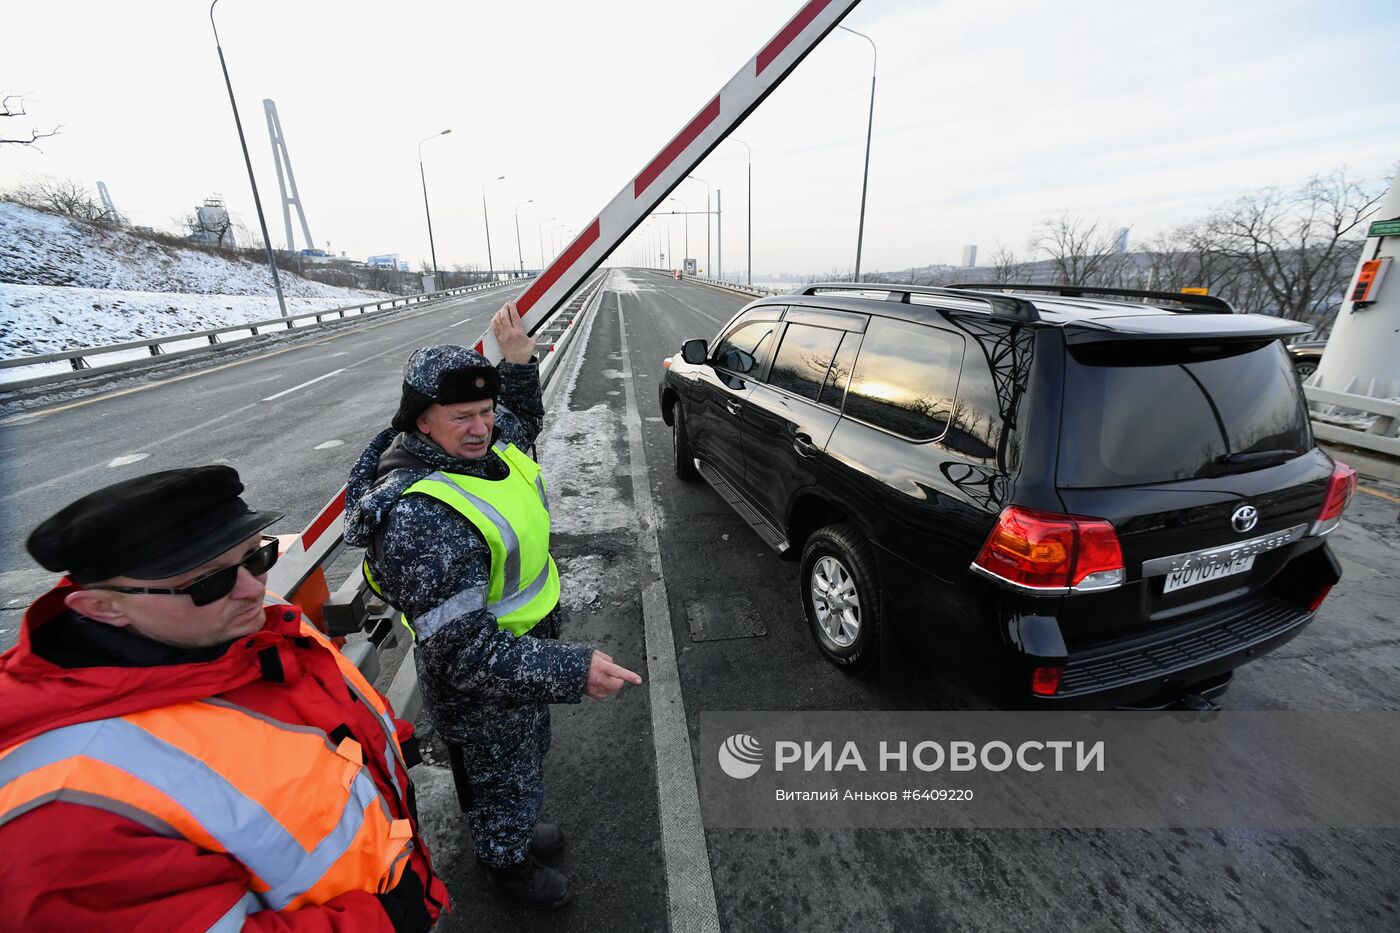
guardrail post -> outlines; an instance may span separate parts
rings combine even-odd
[[[255,326],[249,328],[251,333],[251,335],[255,336],[259,334],[258,328]]]
[[[217,334],[210,334],[208,337],[208,341],[211,346],[220,344]]]
[[[160,344],[151,344],[148,348],[149,355],[154,356],[164,355],[164,351]]]
[[[89,365],[83,357],[72,357],[70,361],[71,368],[75,371],[79,371],[90,368]]]

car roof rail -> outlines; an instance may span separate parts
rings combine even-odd
[[[1042,319],[1033,303],[1024,299],[1008,295],[971,295],[944,287],[894,284],[873,282],[862,283],[825,282],[806,285],[794,294],[812,296],[822,292],[841,291],[877,291],[886,293],[886,301],[910,304],[910,295],[926,295],[964,299],[973,298],[987,302],[993,319],[1022,323],[1035,323]]]
[[[1122,288],[1076,285],[1007,284],[995,283],[960,283],[949,285],[950,289],[977,291],[1014,291],[1044,293],[1073,298],[1095,295],[1168,301],[1180,304],[1180,309],[1164,309],[1181,313],[1212,313],[1235,314],[1235,310],[1229,302],[1219,297],[1198,294]]]

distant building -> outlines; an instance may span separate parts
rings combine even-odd
[[[964,245],[962,256],[962,266],[968,268],[976,267],[977,251],[977,245]]]
[[[1121,255],[1127,253],[1127,248],[1129,233],[1129,227],[1123,227],[1118,230],[1115,236],[1113,251],[1116,254]]]
[[[398,254],[387,254],[383,255],[371,256],[367,259],[366,265],[375,268],[383,268],[398,269],[400,262]]]
[[[230,248],[236,247],[231,220],[221,197],[214,196],[205,199],[204,204],[196,209],[194,221],[191,225],[190,239],[195,242]]]

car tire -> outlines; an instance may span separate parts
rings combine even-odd
[[[1304,382],[1315,374],[1319,365],[1319,360],[1308,358],[1301,358],[1294,361],[1294,367],[1300,381]]]
[[[813,637],[820,651],[832,663],[851,673],[868,673],[878,668],[881,620],[880,588],[872,552],[866,540],[853,525],[837,524],[823,527],[812,534],[803,548],[799,578],[804,611]]]
[[[700,478],[695,466],[693,453],[690,445],[683,407],[678,401],[673,408],[673,458],[675,475],[682,481],[691,482]]]

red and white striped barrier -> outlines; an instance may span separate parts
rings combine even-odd
[[[809,0],[722,88],[604,208],[516,301],[525,330],[531,335],[585,279],[730,132],[766,98],[827,33],[831,31],[860,0]],[[494,362],[500,360],[500,350],[489,328],[475,347]]]
[[[769,95],[826,34],[830,32],[860,0],[809,0],[721,89],[652,160],[647,163],[515,301],[525,329],[532,336],[607,257],[732,130]],[[269,579],[269,588],[290,598],[305,595],[304,608],[323,602],[325,585],[322,568],[342,542],[345,487],[285,550]],[[490,328],[474,346],[495,363],[502,355]]]

